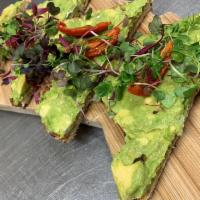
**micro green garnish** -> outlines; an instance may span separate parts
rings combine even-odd
[[[184,80],[187,81],[187,79],[184,74],[183,74],[177,69],[176,68],[171,62],[170,65],[170,66],[173,72],[178,76]]]
[[[166,95],[162,90],[157,89],[155,90],[154,90],[152,94],[153,94],[153,95],[156,99],[158,102],[159,102],[165,99]]]
[[[56,35],[58,31],[56,27],[57,23],[57,19],[53,16],[59,13],[60,9],[56,7],[53,2],[49,2],[46,8],[40,8],[34,3],[32,3],[32,12],[27,11],[29,10],[24,10],[19,13],[15,17],[5,24],[3,24],[2,31],[3,29],[2,38],[0,39],[4,40],[4,44],[2,44],[9,53],[7,57],[11,56],[14,61],[13,66],[14,71],[16,70],[18,74],[25,74],[29,83],[34,87],[38,87],[42,82],[44,77],[48,75],[56,64],[61,55],[60,54],[55,44],[53,44],[50,37]],[[47,13],[48,11],[48,15],[44,18],[43,14]],[[5,51],[1,53],[4,57],[6,53]]]
[[[33,85],[40,85],[45,76],[52,74],[53,78],[58,81],[60,86],[73,85],[77,91],[82,91],[94,88],[97,84],[98,80],[103,77],[112,77],[111,80],[102,82],[95,88],[96,96],[100,99],[104,97],[108,97],[109,105],[111,105],[123,97],[123,92],[130,86],[140,86],[143,88],[151,89],[155,98],[162,103],[162,105],[169,108],[173,104],[180,93],[177,91],[169,95],[162,92],[158,88],[168,70],[170,70],[169,75],[178,82],[185,83],[191,82],[191,78],[198,78],[200,70],[200,52],[199,44],[191,42],[190,38],[187,34],[192,30],[192,25],[196,26],[196,20],[190,20],[188,29],[183,25],[175,25],[164,28],[159,17],[155,16],[149,27],[151,34],[141,42],[141,38],[137,38],[133,44],[123,40],[118,41],[117,45],[113,46],[108,40],[111,39],[106,36],[97,34],[91,31],[92,35],[91,40],[101,40],[103,44],[108,46],[102,57],[107,64],[103,67],[97,64],[94,59],[89,60],[86,56],[88,40],[82,37],[79,39],[72,37],[60,35],[56,40],[52,38],[58,33],[57,26],[58,22],[54,15],[59,14],[60,9],[55,6],[53,2],[49,2],[47,8],[39,9],[36,4],[32,4],[32,13],[28,15],[28,12],[21,13],[15,18],[8,23],[3,25],[4,31],[1,35],[0,41],[0,45],[7,48],[0,48],[1,57],[6,57],[8,49],[13,56],[14,61],[13,66],[16,74],[25,73],[28,81]],[[161,56],[161,51],[169,41],[173,41],[173,51],[167,59]],[[190,88],[184,92],[184,97],[189,97],[193,90]],[[89,9],[86,16],[86,20],[90,18],[92,14],[91,8]],[[48,12],[48,17],[44,20],[42,14]],[[163,67],[167,68],[165,73],[161,74]],[[127,21],[126,17],[122,23],[126,25]],[[114,27],[111,24],[109,30]]]
[[[49,2],[47,5],[48,12],[53,16],[58,15],[60,12],[60,8],[55,6],[53,2]]]
[[[131,84],[137,86],[147,87],[153,89],[153,95],[157,101],[161,102],[161,105],[166,108],[170,108],[176,102],[176,98],[179,97],[177,91],[171,94],[166,94],[157,87],[162,81],[163,77],[161,77],[160,73],[164,66],[169,70],[168,76],[172,76],[175,81],[184,84],[191,84],[191,82],[199,76],[200,68],[200,56],[199,43],[192,43],[189,36],[183,33],[177,34],[179,27],[176,27],[169,31],[170,27],[164,28],[159,17],[155,16],[153,21],[149,27],[152,35],[149,36],[151,40],[146,39],[145,45],[141,47],[142,42],[138,42],[139,38],[136,39],[133,46],[127,42],[121,41],[120,42],[117,47],[111,48],[108,52],[109,56],[115,60],[115,54],[119,62],[119,75],[112,81],[106,82],[106,86],[104,89],[104,84],[102,83],[97,87],[96,96],[100,98],[110,96],[109,101],[116,101],[116,88],[123,85],[121,95],[125,89]],[[161,51],[169,40],[171,40],[173,44],[173,50],[171,57],[163,59],[161,56]],[[194,85],[187,88],[184,92],[183,97],[187,99],[192,96],[198,87],[196,83]],[[198,23],[191,19],[189,30],[191,30],[193,24]],[[156,43],[154,35],[161,35],[161,37]],[[112,60],[110,63],[115,63]],[[116,65],[112,64],[111,67]],[[175,29],[178,30],[176,33]]]
[[[86,20],[90,19],[92,15],[93,11],[91,7],[87,10],[85,17]]]
[[[152,22],[149,24],[149,30],[151,33],[152,34],[156,34],[156,35],[161,33],[163,28],[163,25],[159,16],[155,15]]]

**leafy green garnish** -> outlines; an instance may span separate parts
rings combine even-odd
[[[78,60],[77,60],[73,61],[73,62],[68,64],[67,67],[68,72],[73,75],[75,75],[81,72],[81,69],[79,63],[81,62]]]
[[[122,99],[125,87],[124,85],[117,85],[115,88],[114,92],[115,94],[115,100],[120,101]]]
[[[52,2],[49,2],[47,5],[48,11],[50,14],[54,16],[59,14],[60,12],[60,8],[55,6],[56,5]]]
[[[135,80],[135,76],[131,74],[129,74],[124,71],[123,70],[120,74],[119,79],[123,86],[125,83],[127,85],[131,83]]]
[[[154,98],[155,97],[158,102],[159,102],[165,99],[166,95],[163,91],[156,89],[158,90],[154,90],[153,93]]]
[[[194,95],[197,91],[198,87],[196,86],[194,86],[188,89],[189,90],[184,91],[184,97],[186,98],[190,98],[194,96]]]
[[[123,68],[126,73],[130,75],[133,75],[134,73],[134,67],[133,63],[124,63]]]
[[[170,108],[175,104],[177,96],[176,98],[176,95],[173,93],[169,94],[168,94],[164,97],[166,98],[162,100],[161,103],[165,108],[169,109]]]
[[[92,14],[93,11],[91,7],[90,7],[86,13],[85,18],[87,20],[91,18]]]
[[[10,53],[6,48],[1,48],[0,46],[0,60],[4,61],[5,60],[9,57]]]
[[[159,52],[153,53],[155,52],[153,52],[151,57],[147,57],[146,61],[147,67],[148,65],[151,69],[153,74],[153,78],[155,79],[159,77],[160,73],[160,71],[162,68],[164,64],[163,63],[163,58],[161,57]]]
[[[3,32],[0,32],[1,37],[2,36],[1,40],[3,37],[3,40],[5,40],[11,37],[12,36],[16,35],[16,34],[19,29],[19,25],[18,21],[14,18],[12,19],[6,23],[4,24],[3,25]]]
[[[131,58],[131,56],[135,54],[137,52],[137,48],[133,46],[129,45],[131,44],[127,42],[122,42],[119,47],[119,48],[124,55],[124,58],[126,62],[129,62]]]
[[[149,24],[149,29],[152,34],[160,34],[163,26],[162,22],[159,16],[157,15],[155,15],[152,22]]]
[[[177,63],[183,63],[184,62],[184,58],[185,58],[184,54],[183,54],[180,52],[174,51],[172,54],[172,61],[176,62]]]
[[[189,98],[193,96],[194,96],[194,95],[198,88],[196,85],[194,85],[190,87],[180,87],[175,90],[175,94],[179,97]]]
[[[93,83],[89,76],[85,75],[84,76],[82,75],[83,76],[74,77],[72,80],[73,85],[78,89],[78,90],[83,91],[87,89],[90,89],[93,85]]]
[[[105,82],[101,82],[95,89],[95,93],[97,97],[102,98],[109,95],[111,92],[113,88],[112,87],[112,83],[109,81],[103,81]]]
[[[48,36],[55,36],[58,32],[57,25],[57,21],[55,19],[51,18],[50,18],[47,23],[45,27],[46,30],[45,31]]]

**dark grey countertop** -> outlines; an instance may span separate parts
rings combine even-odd
[[[78,131],[78,135],[74,141],[69,144],[62,144],[54,140],[50,137],[46,135],[38,117],[17,114],[0,111],[0,200],[117,200],[117,192],[112,177],[110,168],[111,158],[110,154],[104,139],[102,130],[81,125]],[[183,17],[200,11],[200,5],[199,0],[154,0],[154,13],[161,14],[168,11],[174,12]],[[15,0],[0,0],[0,10],[4,7]]]

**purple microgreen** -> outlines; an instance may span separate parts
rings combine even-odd
[[[26,49],[29,48],[34,45],[35,41],[35,37],[30,37],[32,38],[29,38],[26,40],[24,45]]]
[[[4,78],[2,81],[2,85],[9,85],[12,81],[16,79],[18,77],[12,76],[11,76]]]
[[[14,36],[9,39],[5,41],[5,44],[10,48],[16,49],[19,45],[18,40],[20,39],[15,36]]]
[[[81,47],[76,45],[74,45],[72,49],[75,54],[80,54],[81,50]]]
[[[39,104],[40,102],[41,97],[39,92],[34,92],[33,97],[35,101],[36,104]]]
[[[65,38],[60,35],[59,37],[59,41],[66,50],[71,50],[71,44],[66,40],[65,39]]]
[[[38,8],[36,3],[32,3],[32,10],[33,16],[37,16],[38,14]]]
[[[163,39],[164,35],[164,29],[162,29],[161,34],[161,38],[156,42],[152,44],[150,44],[144,47],[138,51],[133,55],[133,58],[135,58],[139,55],[147,54],[150,50],[157,46]]]
[[[150,67],[146,67],[145,69],[146,75],[146,82],[151,84],[152,83],[156,82],[155,81],[155,79],[153,77],[153,72],[151,68]]]
[[[3,78],[7,77],[11,72],[11,70],[10,68],[7,72],[4,70],[3,69],[1,74],[0,72],[0,77]]]
[[[30,29],[28,30],[33,29],[33,25],[29,23],[23,22],[21,26],[26,29]]]
[[[37,4],[33,3],[32,4],[32,10],[33,16],[42,17],[40,15],[44,14],[44,13],[48,12],[48,8],[38,8]]]
[[[41,15],[46,13],[47,11],[48,13],[48,8],[38,8],[38,15]]]

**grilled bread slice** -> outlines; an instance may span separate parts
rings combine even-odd
[[[79,92],[75,98],[72,98],[67,91],[73,89],[71,90],[75,90],[73,85],[69,85],[62,89],[57,87],[55,82],[50,89],[50,90],[45,93],[40,103],[37,108],[37,112],[41,117],[41,119],[46,128],[49,133],[58,139],[67,142],[74,137],[75,131],[78,127],[83,117],[83,112],[87,107],[90,102],[92,95],[92,90],[90,89],[80,93]],[[131,3],[126,3],[125,5],[116,7],[115,9],[107,9],[102,11],[98,11],[93,13],[91,19],[87,20],[80,18],[72,19],[64,21],[68,27],[78,27],[86,25],[94,25],[100,22],[108,21],[112,21],[113,27],[118,25],[122,27],[120,37],[126,38],[134,32],[139,25],[139,23],[150,10],[151,8],[151,2],[147,0],[136,0]],[[106,63],[106,60],[101,58],[102,59],[96,58],[96,62],[100,62],[102,66]],[[121,23],[124,18],[128,18],[128,22],[126,23],[126,27],[123,27],[123,23]],[[100,80],[96,80],[97,83]],[[59,128],[62,127],[62,130]]]

